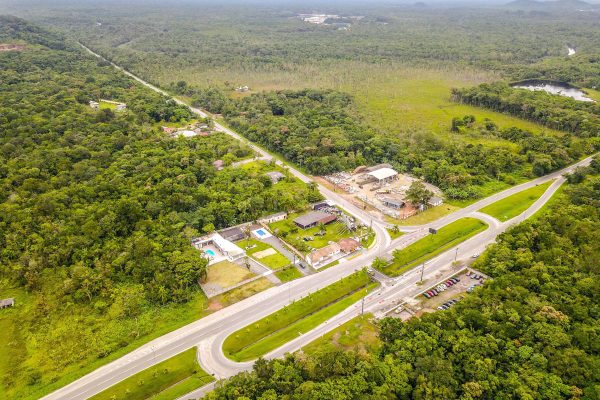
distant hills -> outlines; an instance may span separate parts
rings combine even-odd
[[[597,8],[597,6],[581,0],[552,0],[548,1],[528,0],[515,0],[506,4],[507,7],[527,9],[588,9]]]

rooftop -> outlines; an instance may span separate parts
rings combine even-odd
[[[372,176],[378,180],[382,180],[393,177],[399,175],[396,171],[391,168],[384,167],[368,173],[368,175]]]
[[[319,222],[325,219],[328,219],[332,217],[335,218],[335,216],[324,212],[318,211],[313,211],[298,217],[293,221],[299,225],[304,226],[312,225]]]

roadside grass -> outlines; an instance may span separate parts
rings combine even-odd
[[[217,309],[225,307],[235,303],[262,291],[274,286],[268,279],[263,277],[222,294],[209,299],[211,303],[220,305]]]
[[[233,333],[227,337],[223,345],[223,350],[226,356],[235,361],[248,361],[263,355],[311,329],[350,306],[364,296],[370,288],[374,287],[368,274],[364,271],[359,271],[334,283],[291,304],[260,320]]]
[[[3,378],[3,386],[0,390],[0,398],[8,398],[17,400],[34,400],[62,387],[154,339],[208,315],[206,295],[198,291],[188,303],[144,308],[139,315],[129,318],[111,318],[107,313],[99,313],[94,307],[72,304],[60,311],[61,315],[47,322],[44,332],[35,344],[22,334],[22,327],[30,325],[39,326],[39,318],[36,317],[49,297],[41,294],[30,294],[21,290],[6,289],[2,287],[2,294],[16,299],[16,306],[10,310],[4,310],[0,315],[0,340],[10,335],[10,340],[1,342],[11,344],[7,346],[0,346],[0,374]],[[14,375],[14,365],[20,359],[26,375]],[[35,376],[35,382],[29,385],[26,376]],[[86,329],[73,330],[72,326],[81,326],[85,323]],[[36,350],[32,351],[30,346],[35,346]],[[81,345],[87,342],[88,346]]]
[[[304,275],[295,267],[291,265],[281,270],[276,272],[275,275],[278,278],[283,282],[287,282],[298,278],[300,278]]]
[[[547,189],[554,181],[550,181],[522,191],[505,198],[487,206],[479,210],[481,212],[489,215],[503,222],[511,219],[517,216],[529,208]]]
[[[316,354],[333,350],[356,351],[363,354],[370,353],[374,353],[380,348],[382,344],[378,336],[379,328],[373,321],[373,314],[365,314],[354,318],[331,331],[320,338],[315,340],[302,348],[303,352],[309,354]]]
[[[386,221],[396,225],[403,226],[420,225],[428,223],[434,221],[461,208],[455,205],[447,204],[443,204],[435,207],[431,207],[419,213],[404,220],[401,220],[388,217],[387,216]]]
[[[107,109],[116,110],[117,106],[117,104],[115,104],[102,100],[101,100],[97,103],[99,103],[99,108],[102,109]]]
[[[199,367],[196,357],[196,348],[192,348],[136,374],[91,397],[90,400],[143,400],[157,397],[175,399],[171,395],[182,395],[198,387],[209,383],[215,379]]]
[[[392,228],[387,228],[387,230],[392,240],[397,238],[400,237],[406,233],[399,230],[397,230],[397,231]]]
[[[255,239],[245,239],[237,243],[240,245],[246,250],[247,254],[251,256],[259,262],[274,270],[278,270],[291,264],[290,260],[279,252],[269,244]],[[271,255],[260,258],[258,258],[255,254],[268,249],[272,249],[276,253]],[[247,247],[253,247],[249,249]]]
[[[382,272],[390,276],[397,276],[426,260],[433,257],[458,244],[464,241],[487,228],[487,224],[477,219],[471,218],[462,218],[438,230],[437,234],[432,234],[419,240],[403,249],[395,251],[393,261],[388,265],[382,269]]]
[[[300,251],[306,254],[310,252],[310,248],[318,249],[327,245],[331,241],[336,242],[343,238],[347,238],[356,235],[357,233],[349,231],[343,223],[336,221],[329,224],[325,225],[325,234],[322,236],[315,235],[320,232],[320,228],[317,226],[307,229],[302,229],[295,225],[293,220],[304,213],[294,213],[289,215],[285,220],[275,222],[269,225],[270,229],[282,239],[289,243]],[[305,237],[313,239],[305,241]]]
[[[563,183],[555,192],[547,202],[534,214],[533,213],[532,217],[529,219],[537,217],[546,213],[548,209],[555,206],[560,203],[563,199],[564,193],[568,186],[568,183]]]
[[[225,260],[208,267],[206,283],[216,284],[224,288],[226,288],[253,277],[255,274],[243,267],[239,265],[226,260]]]

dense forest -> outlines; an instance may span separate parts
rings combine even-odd
[[[17,301],[31,300],[21,312],[3,315],[0,323],[13,344],[1,358],[15,362],[2,380],[8,391],[15,382],[35,386],[61,374],[64,368],[89,357],[105,356],[139,336],[151,332],[151,326],[144,325],[144,313],[162,304],[186,302],[199,292],[198,280],[206,271],[206,260],[190,244],[191,236],[255,219],[267,213],[304,207],[316,194],[299,182],[274,187],[269,178],[238,167],[217,171],[212,162],[221,158],[226,164],[253,156],[250,148],[219,132],[208,137],[172,138],[161,131],[160,123],[181,123],[193,118],[188,109],[154,93],[87,54],[60,35],[47,32],[16,18],[0,17],[0,43],[23,43],[25,50],[0,53],[0,270],[2,291],[23,288],[27,291]],[[87,102],[103,98],[127,103],[127,111],[93,110]],[[84,315],[87,322],[77,335],[64,327],[74,323]],[[94,341],[95,346],[81,346],[85,341]],[[15,360],[29,359],[30,366]]]
[[[501,112],[509,113],[522,118],[531,120],[555,129],[571,132],[581,137],[600,137],[600,104],[593,102],[584,102],[561,96],[553,95],[543,92],[512,88],[506,83],[499,82],[491,84],[483,84],[471,88],[455,89],[452,93],[454,100],[469,104],[492,109]]]
[[[312,355],[297,353],[282,360],[258,361],[251,372],[237,375],[210,394],[208,399],[392,399],[539,399],[600,399],[600,324],[600,312],[597,286],[600,249],[600,161],[596,160],[591,168],[579,172],[580,183],[570,185],[542,215],[508,230],[475,265],[494,278],[449,310],[430,314],[404,322],[389,317],[380,322],[381,349],[374,354],[328,350]]]
[[[540,176],[565,166],[584,155],[600,149],[600,142],[596,139],[577,139],[567,135],[560,137],[532,133],[515,127],[500,129],[491,121],[477,121],[471,115],[460,118],[461,132],[478,129],[478,135],[504,140],[516,146],[516,151],[505,147],[492,147],[442,139],[424,131],[417,131],[409,135],[395,136],[380,132],[355,116],[353,99],[349,95],[329,90],[283,91],[255,94],[236,100],[230,99],[217,89],[199,90],[186,89],[186,93],[191,94],[195,104],[203,106],[214,112],[223,114],[230,126],[251,140],[262,144],[315,174],[325,174],[336,171],[351,169],[359,165],[388,162],[400,170],[410,172],[443,189],[448,197],[456,199],[475,198],[481,196],[481,186],[493,180],[501,179],[510,184],[515,183],[515,177],[527,177]]]

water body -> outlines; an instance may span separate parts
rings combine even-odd
[[[569,97],[579,101],[591,102],[595,102],[592,98],[587,97],[587,93],[580,89],[572,86],[568,84],[559,82],[543,81],[530,80],[515,83],[510,85],[515,88],[526,89],[532,91],[544,91],[551,94]]]
[[[568,56],[572,56],[572,55],[576,54],[576,50],[574,48],[568,47]]]

